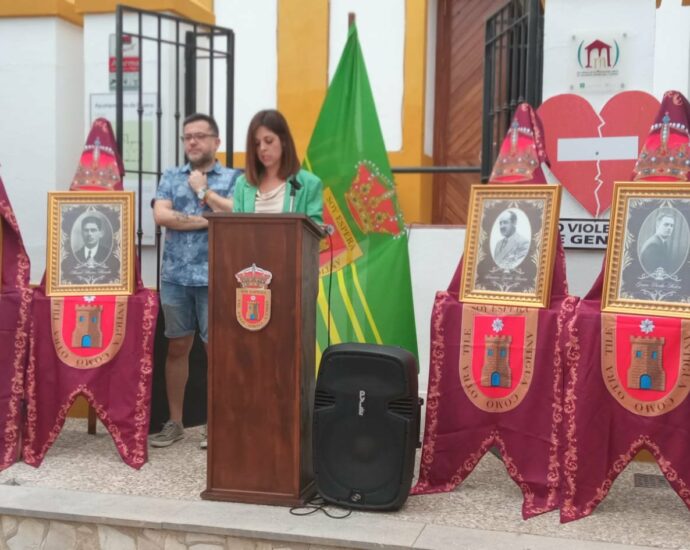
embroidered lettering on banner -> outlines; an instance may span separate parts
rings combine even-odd
[[[500,413],[512,410],[520,404],[528,392],[533,377],[534,361],[537,339],[538,311],[530,308],[502,307],[465,304],[463,308],[460,365],[460,379],[463,390],[475,406],[484,411]]]
[[[685,400],[690,390],[690,321],[683,319],[602,314],[602,350],[601,354],[602,375],[607,389],[619,404],[631,412],[643,416],[657,416],[672,411]]]
[[[112,360],[120,350],[125,338],[127,319],[127,296],[107,297],[87,296],[83,297],[51,297],[51,332],[56,354],[63,363],[78,369],[90,369],[100,367]]]

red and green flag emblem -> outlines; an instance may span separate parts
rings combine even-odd
[[[333,228],[332,236],[322,241],[320,257],[320,283],[317,319],[317,347],[318,359],[329,343],[362,342],[401,346],[417,355],[417,348],[408,249],[408,241],[369,81],[355,25],[351,25],[345,48],[328,91],[307,150],[304,167],[320,177],[324,184],[324,222]],[[330,312],[328,305],[329,281],[330,285]]]

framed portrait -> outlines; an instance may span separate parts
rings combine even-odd
[[[531,307],[548,307],[549,303],[560,206],[561,187],[556,185],[491,185],[472,185],[470,197],[468,223],[466,234],[460,297],[465,302],[517,305]]]
[[[52,296],[91,295],[128,295],[134,292],[134,269],[133,212],[134,192],[71,191],[67,192],[50,192],[48,199],[48,221],[46,294]]]
[[[690,247],[690,183],[639,183],[615,182],[602,302],[603,311],[690,317],[690,265],[688,258]]]

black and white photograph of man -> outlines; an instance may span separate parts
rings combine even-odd
[[[511,270],[519,266],[525,259],[529,251],[531,239],[531,228],[527,215],[518,208],[510,208],[501,212],[493,226],[491,233],[490,244],[493,260],[500,269]]]
[[[94,209],[89,209],[76,218],[71,228],[64,228],[65,232],[69,237],[69,242],[65,243],[61,265],[61,283],[66,284],[105,284],[118,282],[120,277],[120,260],[114,252],[113,229],[111,222],[100,212]]]
[[[647,274],[662,277],[666,275],[672,275],[679,270],[685,261],[688,251],[688,232],[687,223],[680,213],[673,208],[658,208],[649,214],[640,228],[638,242],[638,254],[641,266]]]

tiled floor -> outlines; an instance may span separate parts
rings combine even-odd
[[[519,533],[567,539],[577,547],[589,548],[588,540],[665,548],[690,548],[690,512],[673,491],[656,477],[638,477],[638,484],[646,487],[635,487],[635,473],[656,476],[660,472],[655,464],[637,462],[625,470],[615,483],[609,496],[589,518],[563,525],[559,524],[557,511],[526,521],[520,516],[521,494],[496,457],[488,453],[470,477],[458,488],[450,493],[409,498],[401,511],[386,513],[357,512],[352,515],[361,519],[380,518],[385,524],[391,520],[429,525],[495,532],[497,537],[513,536],[520,541]],[[205,488],[206,453],[198,448],[201,437],[201,428],[188,429],[186,439],[166,449],[150,449],[149,463],[137,472],[121,462],[110,437],[99,423],[97,435],[89,436],[86,432],[86,421],[69,420],[41,467],[36,469],[20,463],[0,473],[0,484],[75,490],[87,492],[138,495],[183,501],[200,501],[199,493]],[[278,508],[276,513],[288,514],[288,510]]]

